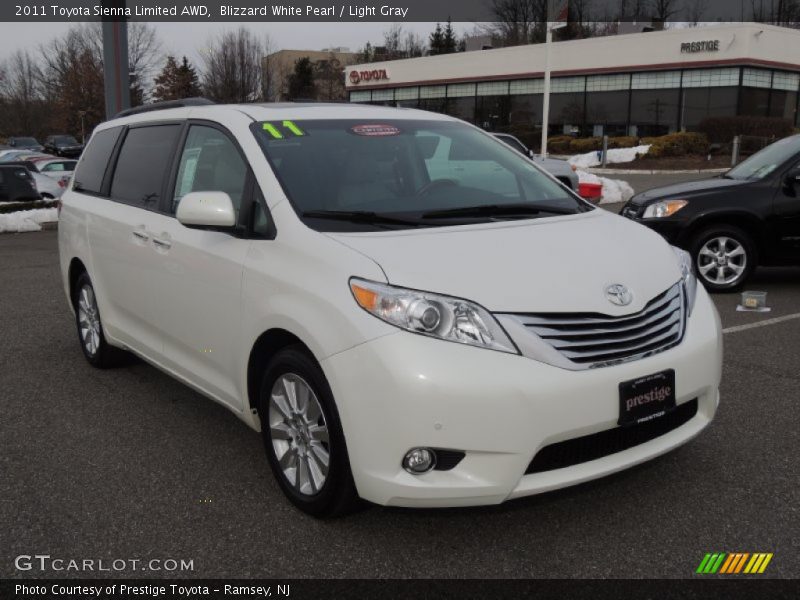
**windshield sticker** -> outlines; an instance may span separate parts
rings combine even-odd
[[[362,136],[374,137],[395,136],[400,134],[400,129],[391,125],[379,124],[364,124],[351,127],[351,132],[357,135]]]
[[[291,120],[283,120],[279,125],[277,124],[266,122],[262,124],[262,129],[266,132],[273,138],[279,140],[284,139],[291,136],[300,137],[307,135],[304,131]]]

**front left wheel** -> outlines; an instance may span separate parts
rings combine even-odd
[[[332,392],[320,367],[302,346],[291,346],[279,352],[270,362],[264,374],[259,397],[259,411],[264,445],[272,471],[283,492],[296,507],[315,517],[331,517],[344,515],[358,507],[359,502],[350,468],[344,436]]]

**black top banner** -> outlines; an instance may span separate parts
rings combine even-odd
[[[626,3],[614,0],[458,0],[229,0],[190,2],[179,0],[56,0],[24,1],[4,0],[0,5],[0,22],[77,22],[103,20],[161,21],[264,22],[441,22],[449,20],[456,22],[489,22],[505,20],[502,15],[522,15],[529,22],[549,20],[556,21],[568,15],[569,19],[583,22],[656,21],[670,22],[761,21],[780,23],[800,22],[800,3],[784,2],[761,3],[748,0],[706,0],[702,2]],[[637,13],[624,12],[629,3],[641,5]]]

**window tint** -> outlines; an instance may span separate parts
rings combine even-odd
[[[113,149],[122,130],[120,127],[116,127],[97,132],[92,137],[91,141],[84,153],[76,172],[74,188],[79,191],[85,191],[93,193],[100,193],[106,168]]]
[[[180,127],[179,125],[159,125],[133,128],[129,130],[123,143],[115,171],[111,189],[111,197],[116,200],[148,208],[156,208],[160,198],[164,178],[171,164],[176,140]]]
[[[247,167],[237,148],[223,132],[211,127],[195,125],[190,128],[181,156],[172,205],[172,213],[176,211],[181,198],[189,192],[202,191],[216,191],[228,193],[238,216],[245,187]]]

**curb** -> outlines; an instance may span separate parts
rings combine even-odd
[[[706,169],[674,170],[647,170],[625,169],[606,169],[590,167],[585,170],[593,174],[604,175],[669,175],[673,174],[677,175],[684,174],[718,174],[727,172],[729,168]]]
[[[46,222],[40,223],[41,229],[43,231],[48,231],[57,230],[58,228],[58,221],[52,221],[50,222]]]

